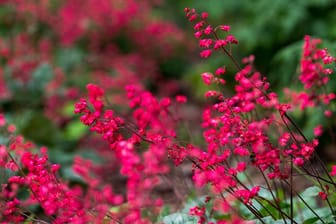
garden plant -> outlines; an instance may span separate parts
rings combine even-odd
[[[336,162],[321,152],[329,147],[331,152],[335,152],[335,94],[333,90],[334,72],[336,61],[331,49],[327,49],[322,40],[309,35],[303,36],[300,42],[300,57],[293,81],[282,89],[270,81],[255,65],[256,57],[251,54],[237,60],[236,51],[241,43],[229,24],[213,24],[209,13],[189,8],[184,9],[185,20],[190,22],[187,26],[195,36],[155,14],[160,7],[161,1],[105,0],[18,1],[0,1],[0,90],[0,223],[213,223],[305,223],[336,223]],[[216,56],[220,59],[216,66],[209,66],[198,74],[199,67],[190,69],[202,83],[200,89],[205,100],[200,103],[200,99],[187,89],[176,72],[183,70],[188,61],[184,55],[198,49],[202,64]]]

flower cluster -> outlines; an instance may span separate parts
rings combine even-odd
[[[89,93],[88,100],[90,104],[85,99],[81,99],[75,106],[75,113],[82,113],[81,120],[85,125],[90,126],[90,130],[101,135],[103,139],[109,143],[112,152],[121,164],[120,173],[127,177],[127,202],[129,206],[128,213],[125,217],[120,218],[129,223],[139,221],[148,222],[146,218],[141,218],[141,208],[154,206],[154,208],[161,206],[162,202],[160,198],[154,198],[151,194],[157,185],[162,182],[160,175],[168,173],[169,169],[167,157],[167,149],[180,149],[174,142],[176,135],[175,129],[177,125],[171,107],[173,103],[170,98],[164,98],[157,100],[151,93],[133,85],[126,86],[126,94],[129,100],[129,106],[132,110],[132,120],[126,120],[116,115],[115,111],[105,108],[106,106],[103,100],[104,92],[101,88],[93,84],[88,84],[87,87]],[[170,155],[175,161],[182,160],[180,153]],[[176,103],[185,102],[185,97],[179,95]]]
[[[116,219],[116,215],[109,211],[110,207],[121,204],[123,200],[123,196],[113,193],[111,186],[106,184],[97,178],[93,178],[91,172],[94,167],[87,161],[80,158],[76,159],[74,165],[74,171],[84,179],[90,185],[86,193],[80,185],[70,187],[67,182],[62,180],[59,175],[60,165],[50,163],[47,153],[47,148],[43,147],[37,150],[35,145],[30,142],[24,140],[23,136],[10,136],[10,141],[7,146],[3,145],[0,146],[0,169],[6,169],[14,174],[8,178],[6,183],[2,184],[0,194],[1,202],[0,204],[1,220],[5,222],[15,223],[19,223],[25,220],[25,216],[30,216],[32,211],[26,209],[30,206],[40,206],[47,218],[54,223],[76,223],[99,222],[104,219],[111,220]],[[1,114],[3,124],[1,128],[3,129],[9,126]],[[27,196],[23,198],[19,195],[26,191]],[[38,221],[39,216],[33,217]],[[7,134],[12,135],[9,131]]]
[[[167,98],[158,101],[151,93],[142,91],[149,77],[165,88],[159,88],[163,95],[171,88],[179,90],[179,83],[162,73],[161,65],[172,58],[177,57],[181,50],[190,48],[182,30],[166,19],[152,14],[162,5],[156,1],[92,1],[62,0],[58,2],[40,0],[36,1],[0,1],[4,20],[0,25],[9,33],[0,37],[0,89],[1,111],[9,115],[14,122],[24,120],[18,131],[39,145],[49,144],[54,157],[49,157],[56,161],[66,153],[81,154],[81,149],[91,147],[91,151],[105,162],[98,164],[78,156],[71,156],[66,166],[52,165],[46,152],[41,153],[34,147],[25,148],[25,154],[20,154],[20,150],[10,150],[15,141],[3,145],[1,134],[0,157],[0,167],[13,172],[12,183],[5,186],[0,192],[7,195],[6,190],[18,185],[19,197],[12,197],[1,200],[0,210],[5,211],[6,217],[0,216],[0,221],[19,222],[28,217],[41,214],[52,222],[97,223],[104,219],[111,222],[115,217],[127,223],[149,219],[142,219],[142,210],[150,206],[156,215],[162,202],[150,193],[161,181],[158,174],[168,173],[169,167],[165,144],[172,148],[178,147],[169,140],[175,133],[174,123],[169,110],[170,104],[184,103],[188,100],[182,95],[176,96],[176,102]],[[128,99],[123,89],[126,85],[138,87],[132,99],[134,103],[134,119],[143,130],[138,130],[118,116],[111,110],[103,110],[103,94],[98,87],[91,85],[89,101],[78,103],[78,111],[84,114],[81,119],[85,124],[90,125],[93,132],[103,134],[103,138],[111,147],[104,145],[96,135],[87,136],[83,134],[73,137],[67,136],[68,127],[77,122],[73,114],[66,111],[82,93],[80,88],[83,82],[95,82],[108,93],[113,91],[113,104],[125,107],[124,102]],[[10,134],[4,138],[5,144],[15,131],[15,125],[5,125],[5,115],[0,114],[0,126]],[[122,171],[122,181],[111,181],[109,176],[115,176]],[[31,211],[24,211],[31,205],[38,205],[42,208]],[[140,91],[144,101],[139,104],[135,102]],[[170,156],[181,162],[183,158],[180,154]],[[148,141],[142,145],[141,136],[145,134]],[[47,135],[47,141],[39,141],[41,135]],[[25,191],[31,191],[29,200],[25,198]],[[118,211],[113,214],[110,210],[115,205]],[[67,174],[73,161],[71,177]],[[24,180],[27,177],[35,180],[30,182]],[[130,201],[130,206],[120,206]],[[36,128],[35,121],[42,125]],[[132,48],[125,49],[126,44]],[[158,115],[159,119],[151,120]],[[161,115],[156,113],[162,109]],[[73,216],[77,211],[79,216]],[[151,103],[157,104],[154,108]]]
[[[322,41],[319,39],[314,39],[309,36],[305,36],[304,40],[303,53],[301,61],[301,66],[300,70],[299,79],[304,87],[304,91],[298,92],[290,91],[289,89],[285,89],[285,93],[291,98],[293,106],[298,106],[302,110],[308,107],[316,107],[322,105],[329,105],[331,101],[335,99],[335,93],[331,92],[326,92],[325,86],[328,84],[330,75],[334,72],[330,67],[325,68],[325,65],[329,65],[336,61],[336,59],[328,53],[327,49],[319,49],[318,46]],[[330,117],[332,113],[330,110],[325,110],[324,112],[327,117]]]
[[[315,151],[319,140],[308,141],[288,113],[295,104],[295,98],[293,103],[281,104],[277,93],[270,91],[270,83],[253,66],[254,55],[241,60],[245,65],[242,69],[238,62],[233,58],[227,45],[239,42],[229,34],[224,40],[219,38],[218,29],[228,32],[230,27],[224,24],[214,28],[206,22],[207,13],[197,14],[195,10],[187,8],[185,12],[189,21],[194,22],[195,37],[200,40],[200,47],[207,49],[201,51],[201,57],[209,57],[213,50],[217,50],[218,45],[232,61],[238,70],[235,76],[236,83],[233,96],[225,97],[221,92],[213,90],[207,91],[206,96],[215,98],[215,103],[203,111],[203,125],[204,130],[203,135],[207,145],[206,149],[193,154],[198,164],[194,169],[193,180],[197,186],[211,185],[214,193],[222,195],[228,193],[233,195],[248,206],[257,199],[260,186],[256,185],[251,189],[241,181],[237,174],[251,172],[251,166],[261,172],[264,179],[263,184],[267,185],[271,181],[276,179],[288,185],[293,177],[293,166],[303,167],[316,155]],[[317,40],[311,40],[309,36],[305,36],[305,41],[301,72],[299,79],[305,86],[310,102],[305,102],[306,105],[316,106],[318,101],[327,104],[334,98],[334,93],[317,95],[317,89],[325,85],[328,81],[328,77],[332,72],[331,68],[326,68],[320,63],[329,64],[336,60],[329,55],[326,49],[321,50],[317,48]],[[206,85],[217,84],[225,84],[225,80],[219,79],[210,72],[201,74],[203,81]],[[224,69],[218,68],[214,74],[219,75],[225,73]],[[328,191],[322,191],[320,195],[325,199]],[[317,137],[320,133],[321,127],[317,127],[315,131]],[[309,174],[319,178],[324,179],[318,174]],[[326,189],[322,184],[320,189]]]
[[[226,37],[220,39],[216,33],[217,30],[220,30],[224,32],[230,32],[230,25],[221,25],[217,27],[212,27],[206,20],[208,17],[208,13],[205,12],[201,14],[197,14],[195,9],[186,8],[185,11],[188,20],[195,23],[194,27],[194,31],[195,31],[194,35],[199,41],[199,46],[205,50],[201,51],[200,55],[202,58],[206,58],[210,57],[214,50],[222,50],[227,51],[225,47],[231,44],[238,44],[238,40],[234,36],[230,34],[226,35]],[[211,38],[214,34],[215,38]]]
[[[59,219],[55,220],[55,223],[69,220],[73,218],[79,210],[74,201],[73,195],[74,196],[65,184],[58,182],[57,178],[55,175],[60,166],[56,164],[51,165],[48,161],[48,158],[46,148],[41,148],[40,155],[31,153],[34,146],[31,142],[25,142],[22,136],[10,137],[11,134],[7,132],[10,138],[9,146],[1,145],[1,168],[10,170],[17,174],[8,178],[8,182],[3,185],[0,194],[1,200],[5,204],[0,206],[3,216],[2,218],[4,221],[17,223],[24,220],[24,212],[26,211],[20,207],[28,205],[39,204],[48,216],[58,215]],[[29,196],[26,200],[22,201],[18,199],[18,194],[23,189],[28,190]],[[6,127],[6,123],[3,124],[2,129]]]
[[[144,80],[149,77],[164,81],[162,87],[177,89],[174,83],[166,83],[164,77],[158,77],[157,71],[164,61],[174,53],[178,45],[184,41],[184,35],[177,27],[160,19],[151,17],[149,12],[160,3],[155,1],[63,0],[55,5],[51,1],[4,1],[0,3],[10,8],[19,21],[32,20],[31,29],[49,27],[52,32],[37,41],[26,31],[13,34],[13,39],[0,38],[0,59],[7,64],[5,69],[0,68],[0,100],[16,99],[5,107],[21,108],[27,97],[33,101],[31,110],[43,108],[37,120],[41,123],[49,117],[60,129],[76,118],[64,115],[67,104],[75,104],[74,113],[80,116],[79,120],[95,135],[67,136],[71,150],[80,151],[83,145],[92,149],[103,162],[99,162],[77,155],[72,158],[72,173],[77,181],[66,180],[61,165],[52,163],[50,151],[60,149],[40,147],[16,134],[16,126],[7,123],[5,114],[0,113],[0,169],[9,174],[1,183],[0,194],[0,221],[6,223],[18,223],[30,221],[60,223],[137,223],[144,224],[162,221],[157,219],[162,209],[164,201],[158,191],[174,165],[179,166],[184,162],[192,168],[192,181],[196,187],[210,190],[204,204],[194,206],[189,209],[189,215],[198,217],[198,223],[215,223],[212,214],[230,214],[231,223],[242,223],[244,218],[229,208],[239,202],[246,206],[255,217],[261,219],[264,215],[275,216],[268,208],[277,209],[283,220],[293,219],[293,214],[280,208],[281,194],[274,194],[280,183],[291,197],[298,194],[293,183],[297,175],[303,173],[311,177],[319,186],[318,196],[332,208],[329,198],[335,187],[336,166],[332,166],[330,173],[317,156],[318,139],[308,139],[290,116],[292,109],[309,107],[328,106],[335,97],[335,93],[327,92],[325,88],[333,71],[330,67],[336,60],[326,49],[319,49],[320,40],[305,36],[299,79],[303,85],[304,91],[297,93],[286,89],[285,93],[291,96],[289,102],[281,103],[281,97],[271,90],[269,80],[254,68],[254,55],[244,58],[241,64],[235,60],[231,52],[232,45],[238,44],[238,40],[231,34],[229,25],[213,26],[207,22],[208,12],[198,14],[195,9],[185,8],[186,18],[194,24],[194,36],[198,40],[202,58],[208,58],[215,52],[221,52],[231,59],[236,69],[232,94],[228,96],[218,89],[225,88],[228,71],[224,65],[200,75],[205,85],[220,87],[206,92],[204,96],[212,101],[204,108],[200,124],[205,144],[198,146],[180,136],[181,116],[176,108],[188,102],[184,94],[173,97],[157,97],[145,87]],[[86,83],[87,97],[80,98],[80,88],[67,86],[69,72],[74,78]],[[70,52],[78,62],[84,58],[88,65],[88,78],[83,75],[84,71],[78,64],[58,59]],[[127,39],[136,50],[131,52],[118,42]],[[307,169],[315,161],[320,162],[325,177],[315,167]],[[84,44],[89,56],[81,56],[78,46]],[[316,137],[322,135],[323,128],[321,124],[313,130]],[[55,49],[56,44],[69,47],[63,52]],[[222,224],[230,222],[219,218],[216,223]],[[256,208],[261,205],[268,209],[262,212]],[[330,117],[333,113],[327,108],[324,113]],[[270,198],[266,198],[262,191],[268,191]],[[253,180],[250,176],[256,174],[258,181]],[[43,97],[38,94],[44,92],[48,93]],[[166,93],[160,89],[158,95]]]

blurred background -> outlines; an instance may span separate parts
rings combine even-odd
[[[219,66],[226,65],[228,71],[226,75],[228,95],[233,89],[233,76],[236,72],[231,63],[223,54],[215,54],[207,60],[199,59],[199,49],[197,41],[193,36],[193,25],[188,22],[183,11],[185,7],[195,8],[200,12],[205,11],[209,13],[209,22],[214,25],[227,24],[231,26],[231,32],[240,42],[232,48],[233,55],[239,62],[242,58],[252,54],[256,56],[255,67],[271,81],[271,88],[283,98],[282,89],[286,87],[301,89],[297,77],[304,35],[322,38],[324,46],[334,55],[336,51],[336,2],[332,0],[254,0],[213,0],[209,1],[189,0],[180,1],[174,0],[33,0],[26,1],[14,0],[1,0],[0,5],[0,110],[10,122],[16,124],[16,132],[21,134],[38,145],[48,146],[51,161],[62,164],[61,175],[74,183],[82,181],[72,170],[74,156],[79,155],[100,165],[101,175],[108,175],[116,170],[118,165],[110,155],[106,144],[99,138],[89,133],[88,128],[81,124],[78,117],[73,114],[73,104],[81,97],[86,95],[85,85],[90,82],[100,85],[109,95],[109,100],[115,109],[123,111],[124,94],[123,86],[127,84],[135,84],[152,91],[157,96],[174,96],[178,94],[187,95],[189,104],[184,108],[187,119],[194,124],[194,141],[201,144],[201,130],[197,130],[201,121],[202,108],[206,102],[203,96],[208,87],[203,84],[200,74],[206,71],[212,72]],[[306,135],[313,138],[312,128],[319,124],[331,123],[331,129],[335,130],[335,118],[327,119],[321,114],[309,111],[293,114]],[[325,158],[336,161],[327,151],[335,151],[335,147],[327,141],[330,137],[322,135],[321,151]],[[336,79],[332,79],[329,88],[333,91],[336,87]],[[5,137],[0,135],[0,143],[5,142]],[[104,160],[110,161],[107,165]]]

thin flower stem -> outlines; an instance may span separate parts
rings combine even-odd
[[[265,201],[270,205],[275,208],[277,208],[276,205],[267,199],[260,196],[257,197]],[[279,212],[284,216],[285,216],[296,224],[299,224],[287,214],[285,213],[281,210]]]
[[[294,192],[298,197],[305,205],[322,223],[326,223],[323,220],[315,211],[302,197],[296,190],[293,190]],[[281,180],[285,183],[289,186],[289,185],[288,181],[284,180]]]
[[[19,211],[20,214],[25,217],[33,221],[34,221],[34,223],[49,224],[49,222],[43,220],[36,215],[34,214],[31,214],[35,216],[31,217],[31,216],[26,214],[25,211],[25,209],[21,208],[19,208],[23,211]],[[32,213],[30,211],[26,210],[26,212]],[[37,218],[34,218],[35,217]]]
[[[299,167],[295,166],[294,165],[294,169],[299,173],[298,175],[301,175],[306,177],[307,179],[307,180],[311,181],[314,185],[318,185],[318,184],[317,180],[314,179],[318,178],[319,178],[319,177],[311,173],[308,169],[303,166],[302,165],[302,169],[305,171],[303,172]],[[296,176],[296,175],[292,174],[295,176]],[[313,177],[315,178],[312,178]]]
[[[325,223],[321,217],[315,212],[313,208],[311,208],[311,207],[301,196],[294,188],[293,191],[298,197],[305,205],[318,219],[319,217],[319,220],[323,223]],[[284,179],[281,179],[281,183],[285,183],[288,186],[290,186],[290,183]]]
[[[275,202],[279,201],[278,200],[274,195],[270,185],[264,173],[260,168],[259,166],[258,168],[264,179],[268,187],[269,192],[270,192],[272,197],[274,201]],[[274,204],[276,205],[279,212],[285,224],[286,223],[287,223],[283,215],[282,214],[282,210],[279,204],[277,203]]]
[[[326,200],[329,207],[333,215],[334,213],[335,215],[335,212],[332,207],[328,198],[327,196]],[[316,178],[321,188],[321,190],[324,190],[324,187],[322,183],[320,182],[319,178]],[[314,173],[317,173],[318,176],[319,174],[318,173],[314,167],[313,168]]]
[[[239,216],[240,216],[240,212],[233,206],[231,206],[230,209],[231,209]],[[224,196],[222,192],[219,193],[221,194],[219,194],[222,200],[226,202],[228,205],[229,203]],[[232,194],[227,191],[226,192],[230,194]]]
[[[238,62],[237,61],[229,51],[223,46],[221,47],[225,53],[230,59],[233,63],[237,70],[240,71],[241,69],[241,68]],[[216,39],[216,40],[220,40],[220,39],[217,34],[215,30],[212,31],[213,34]]]
[[[303,138],[307,144],[308,140],[300,129],[291,117],[285,112],[284,115],[290,122],[295,128]]]
[[[234,193],[234,189],[230,188],[230,190],[228,189],[226,189],[227,192],[232,195],[238,200],[250,211],[258,218],[258,220],[264,224],[266,224],[263,220],[262,214],[260,214],[260,212],[254,207],[245,203],[244,202],[241,198],[236,197]]]
[[[225,191],[229,193],[229,194],[233,196],[243,204],[249,210],[264,224],[266,224],[262,219],[262,215],[256,208],[245,203],[244,202],[241,198],[237,197],[234,193],[234,189],[232,188],[228,189],[225,189]],[[203,170],[203,168],[198,165],[197,162],[192,159],[193,158],[188,157],[188,158],[195,166],[201,170]],[[242,184],[242,186],[246,188],[246,189],[248,188],[244,185],[236,178],[238,182]],[[220,194],[223,199],[225,199],[224,194],[223,196],[222,193]],[[213,169],[212,166],[211,168]],[[270,214],[272,215],[271,212]]]
[[[336,186],[336,184],[334,182],[330,182],[330,181],[322,177],[318,176],[315,175],[309,172],[306,168],[302,167],[306,173],[300,173],[296,175],[294,174],[292,175],[297,176],[308,176],[305,178],[309,178],[311,180],[309,181],[313,181],[312,182],[317,184],[315,180],[312,178],[309,177],[311,177],[318,178],[323,181],[334,186],[335,188]],[[294,166],[295,169],[299,172],[301,172],[301,170],[297,167]]]
[[[290,128],[288,124],[284,118],[284,116],[282,115],[280,116],[282,120],[290,134],[294,141],[298,144],[299,142],[296,138],[293,132]]]
[[[237,61],[229,51],[223,46],[221,47],[224,52],[229,58],[231,60],[238,71],[242,70],[238,62]],[[212,30],[212,34],[213,34],[216,40],[220,40],[220,39],[217,34],[216,31],[217,30]],[[208,25],[210,25],[205,19],[204,22]]]
[[[291,123],[305,140],[305,142],[308,142],[308,140],[305,136],[300,129],[292,119],[285,113],[284,115]],[[321,177],[319,173],[315,168],[314,165],[311,165],[312,170],[315,174],[314,176],[320,186],[322,190],[324,189],[323,185],[320,181]],[[318,161],[321,166],[324,170],[324,171],[328,176],[332,183],[333,181],[325,167],[324,163],[316,153],[314,151],[314,158],[318,159]],[[328,206],[333,214],[335,214],[335,209],[334,211],[327,197],[327,202]],[[292,178],[293,178],[292,174],[293,162],[291,159],[291,173],[290,180],[292,184]],[[291,211],[292,209],[292,186],[291,188]],[[287,126],[288,126],[284,119],[283,119],[286,125]]]
[[[325,164],[321,159],[315,152],[314,154],[315,158],[319,161],[319,163],[327,176],[334,187],[336,187],[336,183],[334,182],[332,177],[330,175],[325,165]]]
[[[291,158],[291,164],[290,185],[290,195],[291,193],[290,200],[291,210],[291,214],[293,214],[293,190],[292,186],[293,180],[293,161]],[[309,141],[291,118],[285,113],[284,115],[298,131],[307,143]],[[321,188],[322,189],[323,189],[323,185],[321,183],[319,179],[320,177],[319,173],[318,173],[313,165],[312,164],[312,169],[315,174],[314,176]],[[289,131],[295,141],[297,141],[289,127],[282,115],[281,117],[282,119]],[[331,210],[334,215],[334,212],[330,203],[328,203],[329,207]]]
[[[278,209],[278,212],[282,215],[280,216],[284,216],[292,220],[290,216],[285,213],[280,209],[278,208],[278,204],[275,204],[268,200],[260,196],[256,196],[256,198],[254,198],[270,215],[275,220],[277,220],[273,213],[269,211],[266,206],[257,199],[259,198],[265,201],[274,208]],[[243,183],[238,180],[236,181],[241,184],[244,188],[248,190],[248,189]],[[286,223],[285,219],[284,222],[285,223]],[[296,223],[295,220],[294,222]]]

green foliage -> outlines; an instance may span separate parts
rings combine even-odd
[[[15,78],[11,67],[5,67],[5,72],[4,76],[8,87],[14,95],[10,102],[4,106],[8,106],[10,110],[12,106],[13,107],[18,107],[23,108],[27,106],[31,108],[41,107],[42,102],[43,104],[45,86],[54,78],[54,74],[52,69],[48,63],[42,63],[31,73],[31,77],[28,83],[25,83]]]
[[[43,63],[32,72],[32,78],[29,83],[28,85],[32,90],[36,90],[36,89],[40,90],[44,90],[45,86],[52,80],[54,75],[53,72],[53,71],[49,64],[45,63]]]
[[[71,47],[73,48],[59,48],[57,52],[56,53],[56,64],[63,69],[66,74],[68,74],[74,71],[75,69],[80,67],[83,66],[84,54],[79,48]]]
[[[168,215],[164,217],[163,218],[161,221],[166,224],[195,224],[197,223],[197,219],[196,217],[192,217],[187,214],[183,213],[174,213],[169,215]]]
[[[186,203],[181,211],[175,213],[169,214],[169,210],[165,210],[164,213],[160,214],[159,221],[164,223],[167,224],[182,224],[186,223],[191,224],[196,224],[198,220],[198,218],[194,216],[190,216],[189,213],[190,208],[194,207],[195,206],[204,206],[204,197],[199,198],[191,196],[187,199]],[[208,215],[209,211],[207,210]],[[208,206],[207,209],[209,208]]]
[[[238,46],[233,46],[233,52],[237,59],[253,54],[256,56],[256,67],[265,75],[270,78],[273,91],[280,90],[284,87],[291,84],[297,72],[298,60],[301,54],[302,42],[304,36],[308,34],[315,37],[322,38],[327,43],[330,39],[330,49],[335,49],[336,26],[334,22],[336,5],[335,1],[331,0],[300,0],[296,1],[288,0],[276,0],[271,3],[267,0],[258,0],[254,1],[246,0],[227,1],[217,0],[213,0],[211,4],[204,1],[183,1],[183,3],[176,3],[176,11],[182,7],[189,7],[192,5],[200,11],[205,11],[209,12],[209,19],[211,24],[227,24],[231,25],[232,31],[239,41]],[[212,62],[216,57],[201,63],[211,65],[213,70],[216,68]],[[197,85],[194,85],[195,92],[200,92]]]
[[[320,218],[327,223],[333,223],[333,218],[329,207],[325,203],[324,206],[326,207],[320,207],[317,202],[318,198],[318,195],[321,190],[318,186],[312,186],[303,191],[300,195],[302,197],[294,197],[293,200],[294,220],[298,223],[321,223]],[[260,212],[265,216],[261,220],[255,218],[253,219],[256,223],[283,223],[283,219],[279,212],[277,207],[271,206],[268,202],[264,201],[262,202],[263,206],[258,205],[259,201],[253,200],[253,203],[258,210]],[[278,204],[283,212],[289,214],[290,208],[290,201],[291,200],[287,199],[279,203]],[[251,217],[253,216],[249,211],[244,205],[240,204],[239,208],[241,213],[249,216],[246,217]],[[275,203],[270,194],[270,192],[260,191],[260,196],[266,199]],[[276,221],[270,214],[278,219]],[[287,218],[285,218],[287,222],[291,221]],[[319,216],[317,218],[316,214]],[[272,193],[275,194],[275,192]]]
[[[234,205],[241,217],[253,221],[257,224],[261,223],[272,224],[274,223],[283,224],[284,220],[281,215],[278,208],[271,205],[268,202],[277,203],[283,212],[289,214],[290,208],[290,200],[286,198],[284,192],[280,189],[276,192],[271,193],[265,187],[260,189],[258,200],[254,199],[252,201],[254,208],[258,210],[263,216],[261,220],[256,218],[252,212],[247,208],[245,204],[238,202]],[[300,195],[306,204],[298,196],[293,198],[293,206],[294,214],[293,219],[298,223],[305,223],[309,224],[316,223],[321,223],[320,217],[325,223],[334,223],[333,216],[328,206],[324,204],[325,207],[320,207],[318,202],[319,198],[318,195],[321,189],[315,185],[304,190]],[[164,215],[161,215],[159,220],[165,223],[197,223],[197,219],[188,215],[189,209],[195,206],[205,206],[206,210],[206,217],[208,221],[231,220],[231,214],[225,214],[214,211],[212,201],[204,204],[205,197],[199,197],[191,196],[187,201],[183,209],[175,213],[169,214],[169,209],[165,209]],[[283,200],[276,202],[274,200],[272,194],[284,199]],[[329,198],[332,205],[335,206],[336,202],[335,198]],[[284,217],[287,223],[291,222],[288,217]],[[317,213],[319,217],[315,217]]]
[[[81,120],[74,120],[67,125],[65,129],[65,138],[69,140],[79,140],[84,134],[88,132],[87,127],[83,125],[80,121]]]
[[[37,112],[33,112],[35,113],[28,113],[31,115],[28,115],[25,121],[25,124],[20,128],[20,132],[27,138],[42,145],[51,146],[58,142],[59,139],[60,141],[61,134],[59,130],[53,122],[51,121],[41,113]]]

